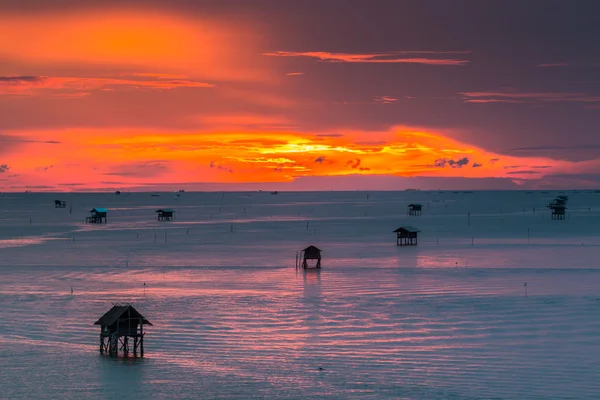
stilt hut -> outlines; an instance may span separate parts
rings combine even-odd
[[[319,269],[321,268],[321,250],[312,245],[302,250],[301,255],[301,259],[303,260],[301,265],[303,269],[309,269],[309,260],[316,260],[316,264],[315,264],[314,268]]]
[[[166,209],[160,209],[155,212],[158,213],[157,218],[158,221],[171,221],[173,220],[175,211],[174,210],[169,208],[164,208]]]
[[[422,205],[420,204],[409,204],[408,207],[408,214],[414,216],[416,216],[421,215],[422,211]]]
[[[117,356],[121,350],[123,355],[128,356],[130,349],[130,344],[129,339],[133,338],[133,355],[137,356],[139,350],[139,354],[142,358],[144,354],[143,342],[144,336],[143,325],[153,325],[130,304],[126,303],[121,304],[117,303],[112,305],[114,306],[93,324],[100,325],[100,352]]]
[[[564,220],[565,218],[565,213],[566,207],[563,205],[554,205],[550,207],[551,211],[551,215],[553,220]]]
[[[418,233],[421,231],[416,228],[411,226],[402,226],[393,232],[397,234],[397,246],[418,245]]]
[[[66,208],[66,201],[56,200],[55,199],[54,204],[55,208]]]
[[[108,212],[106,208],[95,208],[91,210],[90,211],[90,216],[86,217],[86,222],[89,223],[95,223],[99,224],[106,223],[107,221],[107,212]]]

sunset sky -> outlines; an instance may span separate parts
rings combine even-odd
[[[47,190],[233,190],[255,188],[290,190],[444,188],[495,189],[600,188],[600,3],[595,0],[562,1],[558,0],[416,0],[260,0],[94,1],[0,0],[0,191]]]

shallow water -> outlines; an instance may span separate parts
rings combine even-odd
[[[157,398],[225,398],[520,399],[591,399],[600,397],[600,318],[600,271],[596,264],[600,248],[600,193],[570,193],[568,220],[552,222],[544,206],[556,193],[368,193],[348,193],[257,193],[172,194],[90,195],[4,194],[0,196],[0,337],[0,398]],[[145,359],[115,359],[98,355],[98,329],[93,324],[116,301],[131,301],[155,326],[147,328]],[[310,243],[324,249],[322,271],[295,271],[295,253]],[[423,230],[418,247],[396,248],[392,230],[407,222]],[[103,227],[82,224],[89,207],[109,207],[109,223]],[[175,207],[177,218],[172,224],[153,221],[155,208]],[[425,204],[423,217],[406,217],[405,206],[413,201]],[[67,209],[53,209],[54,197],[68,200]]]

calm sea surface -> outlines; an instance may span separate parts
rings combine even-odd
[[[600,390],[600,193],[583,192],[462,192],[232,193],[147,194],[0,194],[0,398],[5,399],[283,399],[599,399]],[[130,302],[154,324],[147,328],[144,359],[99,356],[99,328],[92,324],[116,302]],[[323,250],[322,271],[296,271],[295,253],[312,243]],[[418,247],[397,247],[392,231],[405,223],[421,229]],[[558,194],[570,196],[566,221],[552,221],[545,205]],[[109,208],[107,225],[87,225],[82,222],[92,207]],[[176,209],[175,222],[156,222],[155,210],[164,206]],[[408,203],[423,203],[423,216],[406,216]],[[67,209],[54,209],[54,199],[67,200]]]

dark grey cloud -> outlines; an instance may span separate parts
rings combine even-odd
[[[6,164],[0,164],[0,173],[4,173],[10,170],[10,167]]]
[[[231,168],[221,165],[214,161],[211,161],[209,165],[211,167],[209,168],[214,168],[225,171],[231,173],[235,172]]]
[[[356,159],[347,161],[346,164],[346,166],[350,166],[352,169],[356,169],[360,167],[361,163],[361,159],[357,158]]]
[[[461,168],[469,163],[469,159],[466,157],[456,160],[444,158],[439,159],[435,160],[433,167],[443,168],[447,166],[449,166],[453,168]]]
[[[531,175],[540,174],[540,172],[539,171],[527,170],[520,170],[518,171],[511,171],[506,173],[509,175]]]
[[[318,157],[317,160],[316,158],[314,162],[321,163],[323,163],[325,161],[325,157],[323,156]]]
[[[0,84],[5,83],[11,84],[15,84],[27,82],[35,82],[40,81],[44,79],[43,77],[33,76],[0,76]]]
[[[472,165],[473,168],[478,168],[483,166],[483,164],[478,163],[474,162]]]

